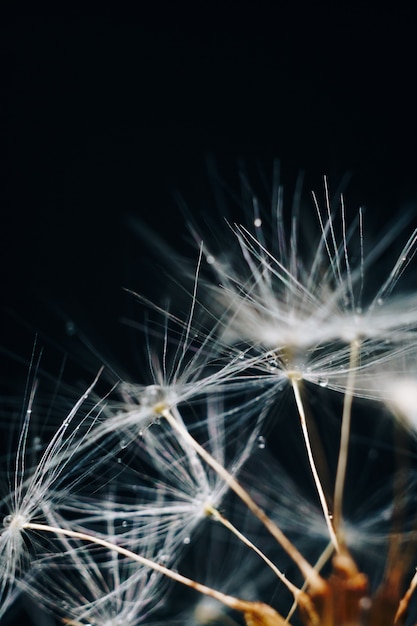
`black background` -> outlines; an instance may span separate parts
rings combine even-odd
[[[135,240],[125,218],[138,216],[180,251],[187,231],[174,194],[181,193],[194,214],[207,209],[206,159],[212,155],[225,182],[236,176],[239,158],[252,170],[258,161],[269,177],[274,157],[281,159],[284,182],[291,187],[301,169],[310,177],[306,188],[320,189],[322,176],[327,174],[334,189],[346,174],[351,175],[349,204],[356,210],[361,203],[383,218],[415,203],[417,194],[416,45],[414,12],[400,7],[338,5],[267,2],[200,2],[191,7],[179,4],[159,4],[136,15],[26,15],[5,20],[2,27],[2,127],[1,278],[3,301],[31,320],[33,309],[45,315],[45,300],[64,309],[70,317],[91,310],[92,326],[106,318],[112,324],[121,314],[121,286],[132,287],[134,263],[148,255],[141,240]],[[217,210],[210,198],[212,213]]]
[[[408,207],[417,213],[416,22],[414,10],[387,3],[355,7],[344,3],[218,2],[214,0],[186,6],[177,2],[143,5],[137,13],[67,14],[5,16],[1,23],[0,46],[2,61],[1,95],[2,167],[0,229],[1,312],[0,345],[27,359],[36,331],[58,344],[67,342],[66,322],[73,319],[104,356],[123,364],[133,350],[120,327],[120,317],[130,314],[131,303],[121,287],[153,289],[155,265],[147,261],[152,246],[132,232],[131,220],[138,217],[178,250],[188,252],[184,220],[175,195],[182,194],[191,212],[216,211],[207,178],[207,159],[213,159],[226,182],[236,176],[240,159],[256,171],[259,163],[269,176],[275,156],[281,160],[284,177],[291,186],[302,169],[316,189],[326,173],[335,187],[346,174],[352,177],[346,193],[353,208],[364,203],[381,223]],[[10,371],[2,371],[2,381],[10,384]]]

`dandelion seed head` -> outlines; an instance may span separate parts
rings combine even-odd
[[[0,537],[0,600],[9,600],[10,587],[32,591],[38,602],[74,626],[135,626],[146,622],[165,600],[163,573],[181,571],[184,551],[195,560],[200,574],[194,578],[217,589],[259,602],[264,589],[270,589],[270,570],[258,575],[257,560],[265,546],[265,563],[277,563],[290,582],[297,559],[269,541],[229,488],[237,485],[237,496],[246,488],[264,517],[269,517],[312,564],[328,544],[329,529],[342,534],[346,548],[332,563],[347,573],[354,557],[361,571],[369,573],[361,563],[372,558],[371,584],[394,538],[396,512],[404,525],[397,533],[405,547],[409,537],[415,544],[414,497],[402,496],[401,507],[392,496],[396,481],[393,477],[385,492],[361,511],[355,498],[365,474],[362,458],[377,466],[379,452],[362,450],[362,430],[354,431],[360,476],[349,493],[347,475],[343,512],[334,505],[333,470],[336,466],[333,432],[343,431],[357,396],[373,396],[417,430],[417,380],[406,366],[394,374],[397,356],[415,354],[417,327],[417,296],[392,297],[392,291],[416,251],[417,233],[409,239],[386,281],[372,294],[365,293],[365,270],[385,251],[386,243],[376,247],[376,253],[364,254],[361,216],[347,228],[344,206],[333,207],[326,189],[325,211],[316,204],[318,239],[313,243],[298,210],[293,211],[289,233],[278,206],[270,239],[263,233],[269,218],[259,211],[256,198],[250,226],[232,226],[238,254],[210,254],[201,244],[189,311],[181,319],[160,307],[153,307],[164,317],[146,337],[148,377],[138,383],[118,382],[116,399],[109,395],[98,419],[87,423],[87,443],[79,441],[77,413],[92,387],[81,397],[50,442],[30,439],[26,425],[19,443],[14,484],[2,504],[5,508]],[[259,434],[266,417],[278,415],[287,400],[282,390],[292,385],[304,433],[312,432],[307,448],[320,488],[323,481],[324,515],[300,471],[305,467],[290,445],[301,432],[292,425],[276,428],[280,441]],[[202,597],[189,603],[187,623],[208,624],[227,620],[227,609],[211,598]],[[57,522],[63,521],[49,551],[29,550],[39,538],[38,533],[26,537],[28,531],[57,530]],[[83,541],[99,535],[108,537],[107,546],[84,545],[66,525],[87,529]],[[116,547],[127,546],[160,569],[149,573]],[[272,457],[281,446],[288,464],[301,474],[295,483]],[[206,286],[213,298],[200,303],[200,269],[218,280]],[[27,441],[31,440],[41,459],[27,470]],[[94,477],[94,495],[89,480],[97,448],[102,476]],[[245,535],[259,541],[260,549],[247,556]],[[328,398],[341,414],[327,410],[321,399]],[[345,392],[345,402],[331,396],[327,389]],[[363,610],[371,609],[368,597],[360,598]],[[415,483],[402,482],[406,491],[415,492]],[[339,446],[347,451],[355,442],[352,436],[348,443]],[[72,481],[72,466],[82,469]],[[320,387],[311,395],[308,382]],[[32,571],[26,571],[33,554]],[[76,332],[68,322],[67,333]],[[6,610],[0,606],[0,620]]]
[[[139,404],[143,407],[150,410],[155,415],[161,414],[164,410],[169,408],[170,404],[170,400],[168,395],[161,385],[149,385],[141,392],[139,399]],[[171,392],[171,403],[172,401],[172,394]]]
[[[209,500],[205,500],[207,501],[202,502],[202,511],[204,515],[210,518],[214,517],[213,516],[213,508],[214,510],[213,503]]]
[[[289,380],[300,381],[303,379],[303,370],[298,367],[293,367],[293,368],[286,371],[286,375]]]
[[[349,367],[346,356],[353,343],[359,342],[361,363],[379,359],[382,353],[390,354],[417,329],[417,297],[413,294],[399,294],[394,291],[417,250],[417,231],[413,232],[406,242],[386,278],[376,283],[370,270],[384,254],[404,225],[404,221],[383,233],[372,248],[364,237],[362,210],[349,224],[342,196],[338,205],[331,199],[326,179],[324,185],[324,206],[312,195],[318,225],[301,218],[300,206],[293,209],[290,230],[285,227],[280,201],[273,208],[272,222],[254,194],[249,228],[242,223],[231,226],[236,245],[228,243],[228,254],[215,254],[214,267],[220,286],[209,285],[207,305],[221,321],[221,341],[227,346],[246,351],[251,355],[259,355],[259,363],[264,372],[280,379],[304,379],[323,386],[343,391]],[[269,366],[266,362],[273,354],[278,364]],[[361,348],[365,342],[368,346],[368,354]],[[270,226],[268,234],[264,225]]]
[[[37,386],[33,384],[19,437],[17,451],[7,459],[6,471],[9,477],[7,489],[5,484],[0,485],[5,492],[1,501],[3,512],[3,531],[0,536],[0,619],[7,607],[10,597],[17,594],[20,589],[15,584],[17,580],[21,583],[30,566],[36,571],[36,559],[41,557],[45,546],[32,532],[30,536],[30,545],[37,545],[38,553],[31,551],[25,537],[30,531],[29,524],[43,519],[59,508],[64,493],[68,496],[71,487],[77,480],[79,467],[77,455],[83,441],[79,429],[84,420],[89,420],[84,414],[74,427],[79,410],[92,391],[97,378],[72,407],[50,438],[46,445],[39,448],[39,444],[29,447],[27,443],[33,441],[30,431],[32,412]],[[84,477],[88,471],[84,468],[80,471]],[[38,452],[36,458],[31,457]]]
[[[29,519],[28,517],[20,513],[14,514],[16,515],[10,514],[6,515],[3,519],[3,526],[11,532],[21,532],[24,528],[27,523],[28,523]]]

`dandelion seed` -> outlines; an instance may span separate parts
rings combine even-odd
[[[416,251],[417,243],[417,230],[410,236],[390,274],[366,306],[363,302],[365,294],[364,272],[384,250],[391,240],[388,236],[383,237],[368,256],[364,256],[362,214],[350,230],[346,228],[345,208],[342,200],[340,211],[343,238],[338,243],[336,235],[337,219],[329,204],[327,182],[325,186],[326,198],[325,217],[321,212],[318,202],[314,196],[320,231],[320,236],[314,256],[309,260],[299,248],[298,224],[292,229],[290,240],[286,243],[284,231],[275,233],[280,248],[277,256],[268,250],[262,234],[253,234],[242,225],[233,227],[238,246],[237,258],[224,263],[217,261],[215,267],[222,288],[209,289],[217,302],[221,303],[222,340],[228,344],[247,344],[251,351],[275,359],[282,372],[299,369],[312,382],[323,383],[328,377],[330,386],[336,367],[346,360],[350,345],[358,339],[371,352],[376,349],[378,354],[392,350],[394,344],[407,338],[417,326],[417,300],[415,295],[390,296]],[[352,268],[349,248],[355,234],[358,234],[360,251],[358,266]],[[315,372],[317,360],[324,369],[327,359],[327,371]],[[381,345],[389,336],[392,346]],[[277,219],[278,228],[283,229],[281,221]],[[242,271],[242,261],[246,266],[247,272]]]
[[[318,230],[317,244],[311,247],[311,230],[295,204],[286,229],[281,187],[274,190],[271,237],[266,234],[270,221],[243,179],[254,212],[248,228],[240,223],[232,227],[236,249],[213,250],[201,243],[188,311],[183,318],[139,298],[161,316],[144,327],[148,374],[139,383],[122,380],[92,408],[81,410],[96,382],[76,402],[49,440],[33,437],[30,428],[35,390],[33,386],[17,447],[16,459],[1,501],[3,515],[0,536],[0,620],[22,590],[59,617],[66,626],[134,626],[156,621],[171,622],[172,607],[162,608],[171,581],[191,590],[181,622],[204,625],[243,619],[247,626],[281,626],[298,623],[312,626],[402,625],[414,621],[408,614],[417,584],[412,572],[416,533],[414,452],[417,423],[416,407],[417,295],[396,291],[417,250],[417,230],[411,234],[384,279],[371,289],[369,273],[403,227],[401,220],[367,252],[362,211],[349,226],[343,198],[336,207],[324,182],[324,211],[313,194]],[[298,426],[287,419],[288,388],[299,417]],[[294,473],[293,480],[270,452],[278,450]],[[197,575],[185,576],[195,557]],[[308,462],[310,474],[297,476]]]
[[[136,563],[110,550],[94,551],[74,538],[69,539],[67,535],[58,535],[63,552],[50,555],[42,561],[40,570],[25,582],[25,586],[40,604],[63,619],[64,623],[100,626],[135,626],[142,623],[147,623],[150,617],[162,603],[167,586],[165,577],[150,569],[139,568]],[[151,537],[142,537],[138,526],[137,531],[138,535],[137,548],[140,546],[142,556],[148,559],[155,559],[157,546],[153,542]],[[113,520],[109,517],[105,535],[109,543],[120,544],[120,538],[115,532]]]
[[[77,452],[76,429],[71,430],[70,426],[81,406],[97,382],[97,377],[87,391],[73,407],[49,442],[36,466],[28,469],[26,465],[26,448],[36,387],[32,388],[27,410],[20,435],[13,474],[13,490],[2,499],[2,509],[8,511],[3,518],[3,531],[0,536],[0,618],[8,607],[10,595],[14,593],[16,580],[27,570],[32,559],[25,541],[27,524],[45,515],[46,509],[56,507],[60,484],[69,484],[73,460]]]

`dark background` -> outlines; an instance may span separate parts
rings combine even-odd
[[[236,178],[239,158],[254,172],[259,164],[270,177],[273,157],[281,160],[284,183],[291,189],[300,170],[307,172],[306,190],[321,189],[323,175],[327,175],[334,190],[345,175],[352,175],[347,189],[349,206],[367,205],[381,220],[417,202],[416,44],[414,11],[390,5],[352,7],[347,4],[258,2],[200,2],[191,7],[176,3],[158,4],[135,15],[24,15],[3,20],[0,44],[3,62],[1,108],[2,112],[1,257],[2,303],[20,312],[28,322],[46,315],[45,303],[71,317],[85,316],[94,327],[103,325],[111,334],[126,300],[120,287],[136,287],[135,267],[149,273],[149,267],[139,261],[149,256],[142,238],[135,238],[126,218],[138,217],[180,251],[187,231],[175,195],[181,193],[192,213],[219,211],[210,195],[206,161],[211,156],[227,184]],[[7,324],[0,329],[8,335]]]
[[[214,163],[225,181],[235,180],[241,160],[255,172],[261,167],[270,176],[274,157],[281,160],[284,181],[292,187],[300,170],[307,172],[307,187],[320,188],[325,173],[336,187],[344,177],[351,177],[346,194],[354,209],[363,203],[380,223],[408,208],[417,212],[416,27],[415,11],[392,4],[354,7],[346,3],[218,2],[196,2],[191,7],[175,2],[141,7],[137,14],[63,15],[23,14],[2,19],[0,46],[2,60],[1,97],[2,166],[0,231],[1,311],[0,346],[23,358],[22,377],[36,331],[47,342],[66,347],[69,320],[76,324],[105,358],[130,364],[132,346],[128,344],[119,318],[134,314],[131,301],[121,287],[142,288],[153,296],[157,254],[147,261],[154,245],[132,231],[131,222],[137,217],[177,250],[189,253],[187,231],[176,197],[183,195],[191,213],[217,212],[207,175],[207,162]],[[14,366],[10,363],[2,372],[2,382],[9,386]]]

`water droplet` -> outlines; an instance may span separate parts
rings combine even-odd
[[[258,440],[258,448],[260,449],[264,449],[266,444],[265,443],[265,438],[263,436],[259,436],[257,442]]]
[[[128,441],[126,440],[122,440],[120,443],[120,447],[121,449],[125,449],[128,445]]]
[[[320,377],[318,380],[319,385],[322,387],[327,387],[328,383],[328,378],[326,377]]]
[[[122,525],[123,528],[126,528],[128,526],[128,522],[125,520],[123,520]]]
[[[76,333],[76,327],[73,321],[69,320],[68,320],[65,325],[65,330],[68,336],[74,336]]]
[[[188,537],[186,537],[183,539],[183,543],[186,545],[190,544],[190,537],[186,536]]]
[[[26,524],[29,520],[26,516],[20,513],[12,514],[6,515],[3,519],[3,526],[7,529],[11,527],[13,528],[13,531],[20,531],[24,529]]]
[[[380,307],[383,303],[383,297],[382,299],[381,297],[377,299],[377,303]]]
[[[165,393],[162,387],[158,385],[150,385],[145,388],[140,397],[140,403],[142,407],[153,409],[157,405],[165,403]]]
[[[9,514],[3,518],[3,526],[6,528],[10,527],[10,526],[13,521],[13,515]]]
[[[391,519],[392,513],[391,509],[389,508],[387,509],[385,509],[382,514],[382,518],[386,521],[388,521]]]
[[[117,463],[120,464],[122,463],[122,460],[119,456],[117,459]]]
[[[207,255],[206,260],[207,264],[209,264],[210,265],[215,263],[215,259],[213,255]]]
[[[260,218],[256,218],[254,221],[254,226],[257,228],[261,227],[262,223],[262,220]]]

